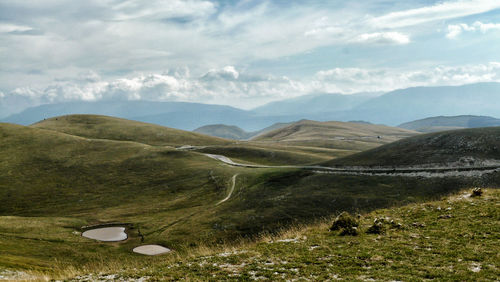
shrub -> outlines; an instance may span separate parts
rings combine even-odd
[[[478,197],[482,195],[483,193],[482,189],[478,187],[474,188],[473,188],[471,196],[474,197]]]
[[[385,233],[384,219],[375,218],[373,225],[371,226],[367,229],[366,233],[371,234],[380,234]]]
[[[341,230],[340,235],[355,235],[359,234],[357,229],[359,225],[359,223],[357,219],[346,212],[342,212],[334,221],[332,225],[329,229],[331,231],[336,231]]]

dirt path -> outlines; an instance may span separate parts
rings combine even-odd
[[[235,174],[234,176],[233,174],[232,181],[232,185],[230,190],[227,196],[216,204],[217,205],[218,205],[228,200],[231,196],[234,190],[236,182],[236,178],[238,175],[239,174]]]
[[[207,154],[203,154],[209,157],[220,161],[228,165],[251,168],[288,168],[307,169],[312,170],[317,173],[327,173],[338,174],[384,176],[396,176],[419,177],[440,177],[463,176],[475,177],[494,172],[500,171],[500,165],[478,166],[469,166],[459,167],[455,166],[423,167],[400,167],[386,168],[382,167],[378,168],[362,167],[336,167],[314,166],[305,166],[291,165],[275,166],[251,164],[244,164],[235,162],[229,158],[221,155]]]

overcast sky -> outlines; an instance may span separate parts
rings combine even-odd
[[[225,104],[248,108],[270,101],[312,93],[345,93],[386,91],[420,85],[456,85],[485,81],[500,81],[500,0],[455,0],[443,1],[421,0],[403,1],[391,0],[351,1],[281,1],[131,0],[88,0],[84,1],[44,0],[0,0],[0,104],[4,111],[14,111],[15,103],[30,105],[76,100],[94,101],[104,99],[172,101],[187,101]]]

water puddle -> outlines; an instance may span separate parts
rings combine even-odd
[[[82,233],[82,236],[91,239],[107,242],[122,241],[127,239],[127,235],[125,232],[125,227],[106,227],[102,228],[99,228],[88,230]]]
[[[162,246],[158,245],[142,245],[144,246],[140,246],[133,249],[133,252],[145,255],[158,255],[170,252],[171,250]]]

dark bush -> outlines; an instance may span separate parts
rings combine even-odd
[[[329,229],[331,231],[336,231],[341,230],[340,235],[356,235],[358,234],[358,230],[359,223],[357,219],[346,212],[342,212],[334,221],[332,225]]]
[[[371,234],[381,234],[385,233],[384,219],[375,218],[373,225],[368,228],[366,232],[366,233]]]
[[[482,195],[483,193],[482,189],[478,187],[476,189],[475,187],[472,191],[472,192],[471,196],[474,197],[478,197]]]

